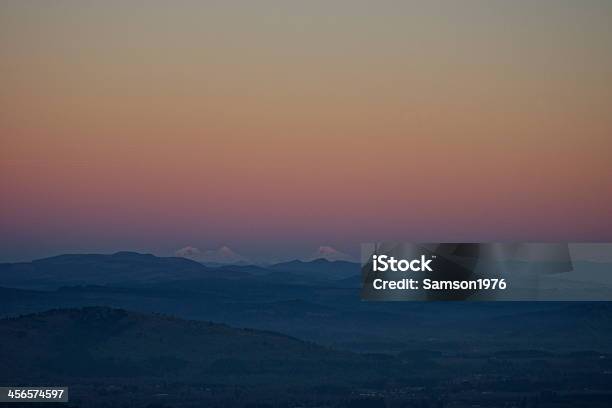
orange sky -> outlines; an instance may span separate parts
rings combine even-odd
[[[604,1],[321,1],[297,2],[276,0],[259,2],[196,1],[162,2],[3,1],[0,7],[0,191],[0,259],[19,259],[72,250],[138,249],[164,253],[188,244],[203,247],[228,244],[246,253],[293,254],[327,243],[354,253],[359,242],[385,239],[428,240],[611,240],[612,164],[612,3]]]

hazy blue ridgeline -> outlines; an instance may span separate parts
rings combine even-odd
[[[244,265],[212,268],[180,258],[166,258],[130,253],[112,255],[67,255],[29,263],[0,265],[0,315],[14,317],[0,321],[5,382],[18,377],[27,382],[64,380],[85,396],[85,406],[95,406],[90,388],[115,387],[105,402],[120,403],[141,392],[145,400],[158,390],[160,380],[177,382],[188,388],[191,399],[213,403],[215,398],[225,398],[218,406],[247,406],[223,387],[238,386],[247,388],[253,401],[273,400],[292,388],[286,397],[308,401],[314,395],[326,395],[330,402],[349,401],[358,393],[376,389],[376,403],[397,398],[397,389],[410,390],[412,397],[434,402],[440,394],[454,392],[470,401],[482,401],[481,389],[502,405],[505,398],[539,394],[544,389],[569,390],[565,397],[574,407],[586,389],[594,390],[588,406],[605,406],[609,398],[611,366],[612,308],[608,303],[577,302],[421,303],[406,302],[376,303],[359,301],[359,265],[324,261],[286,263],[264,268]],[[201,390],[202,385],[185,385],[193,380],[223,389],[213,398]],[[455,390],[450,384],[459,380],[468,385]],[[487,381],[472,379],[476,373],[489,376]],[[216,322],[192,322],[168,316]],[[218,324],[252,328],[246,331]],[[15,360],[21,351],[27,358]],[[136,312],[99,307],[118,307]],[[172,406],[182,406],[175,399]]]

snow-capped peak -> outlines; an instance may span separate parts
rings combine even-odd
[[[338,260],[347,261],[354,261],[353,257],[350,255],[342,252],[330,246],[320,246],[311,256],[305,259],[309,261],[319,259],[325,259],[331,261],[340,261]]]
[[[202,254],[200,250],[197,248],[191,246],[187,246],[185,247],[180,249],[176,251],[175,252],[175,256],[180,257],[191,259],[196,258]]]
[[[235,264],[238,263],[248,263],[248,259],[227,246],[223,246],[217,249],[201,251],[197,248],[188,246],[187,247],[180,249],[175,252],[176,256],[187,258],[203,263]]]

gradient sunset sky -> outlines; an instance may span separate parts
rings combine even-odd
[[[204,249],[226,244],[247,256],[279,258],[305,255],[324,244],[355,254],[361,242],[397,239],[412,241],[612,241],[612,2],[602,0],[450,1],[47,1],[0,1],[0,261],[23,260],[66,252],[136,250],[166,255],[187,244]]]

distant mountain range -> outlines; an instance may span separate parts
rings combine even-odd
[[[323,259],[318,259],[310,262],[294,261],[272,265],[265,267],[253,265],[227,265],[207,266],[199,262],[181,257],[159,257],[149,254],[143,254],[132,252],[119,252],[114,254],[67,254],[28,262],[0,264],[0,286],[44,289],[72,285],[144,284],[167,281],[209,279],[244,279],[253,278],[264,279],[268,277],[273,280],[284,279],[288,282],[299,280],[303,283],[342,279],[360,273],[359,265],[342,261],[331,262]]]
[[[610,349],[609,337],[612,333],[609,304],[538,302],[459,302],[447,303],[427,302],[363,302],[360,298],[360,266],[352,262],[319,260],[286,262],[265,267],[250,265],[231,265],[208,267],[198,262],[176,257],[167,258],[129,252],[120,252],[112,255],[63,255],[24,263],[0,264],[0,317],[43,311],[53,308],[66,308],[88,306],[109,306],[144,312],[160,312],[191,319],[218,321],[239,327],[250,327],[281,332],[304,339],[354,350],[383,351],[401,351],[407,348],[444,348],[451,344],[459,350],[471,341],[486,349],[523,346],[565,349]]]
[[[205,277],[211,277],[212,273],[200,263],[183,258],[175,257],[157,257],[153,255],[130,252],[119,252],[111,255],[101,254],[74,254],[61,255],[28,262],[6,264],[0,264],[0,283],[5,286],[28,287],[57,287],[72,284],[109,284],[123,282],[150,282],[166,280],[189,279],[199,279]]]
[[[208,266],[237,265],[250,265],[267,266],[277,262],[254,262],[247,257],[239,253],[227,246],[222,246],[217,249],[201,250],[193,246],[187,246],[176,251],[174,255],[202,263]],[[340,261],[355,262],[355,258],[330,246],[320,246],[317,250],[302,260],[306,262],[320,259],[324,259],[330,261]]]

